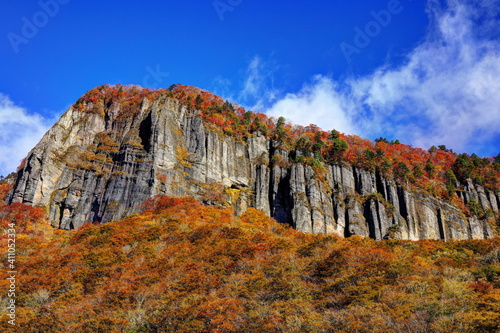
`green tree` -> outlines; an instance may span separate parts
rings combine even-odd
[[[302,155],[307,157],[311,155],[313,144],[309,137],[305,136],[303,136],[299,138],[296,143],[296,149],[302,152]]]
[[[203,104],[203,99],[200,94],[197,94],[195,101],[195,107],[198,109],[202,108],[201,107],[202,102]]]
[[[250,124],[252,115],[253,113],[251,111],[247,111],[244,113],[244,117],[243,124],[247,125]]]
[[[469,178],[472,178],[475,167],[474,163],[470,156],[464,153],[459,155],[458,155],[455,161],[452,166],[452,169],[457,178],[461,181],[463,181]]]
[[[285,131],[284,127],[286,119],[282,116],[278,118],[276,125],[276,134],[278,139],[283,139],[285,135]]]
[[[419,165],[415,165],[412,172],[413,174],[413,175],[417,181],[422,178],[423,174],[424,176],[424,171],[422,167]]]
[[[401,182],[402,182],[406,181],[410,171],[409,167],[403,162],[399,162],[393,165],[393,172],[396,179],[397,180]]]
[[[338,138],[337,139],[333,139],[333,143],[329,149],[327,153],[328,158],[328,162],[333,163],[337,163],[341,162],[345,154],[349,147],[346,141]]]
[[[379,142],[389,143],[389,142],[386,138],[382,137],[380,137],[374,140],[374,141],[378,143]]]
[[[374,151],[368,148],[366,148],[364,152],[364,166],[368,169],[374,170],[376,165],[375,161],[376,155]]]
[[[225,110],[230,112],[234,112],[234,108],[232,104],[232,103],[227,100],[226,100],[224,104],[224,108]]]
[[[321,132],[317,132],[315,135],[315,142],[313,146],[314,157],[319,161],[322,160],[322,154],[323,148],[325,144],[323,140],[322,139],[322,134]]]
[[[386,158],[384,158],[380,164],[380,171],[384,174],[386,174],[390,173],[392,167],[392,163]]]
[[[446,188],[449,196],[452,196],[454,193],[456,189],[456,186],[458,182],[457,178],[453,170],[449,169],[446,172]]]
[[[425,170],[429,176],[429,177],[433,177],[435,172],[435,166],[431,159],[428,159],[426,163]]]
[[[337,130],[333,129],[330,134],[330,139],[335,140],[335,139],[339,139],[340,135],[340,134]]]

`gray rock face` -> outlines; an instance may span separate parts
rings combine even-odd
[[[428,195],[404,187],[378,173],[343,165],[324,165],[324,173],[320,178],[310,166],[292,162],[295,153],[282,150],[268,138],[257,133],[245,140],[240,140],[226,136],[206,126],[195,111],[188,110],[175,100],[161,98],[151,102],[145,99],[139,112],[124,119],[119,117],[120,104],[108,105],[103,115],[70,108],[29,154],[24,167],[19,171],[17,181],[8,202],[21,202],[45,206],[53,226],[64,229],[76,228],[87,222],[106,222],[139,212],[143,201],[154,195],[193,196],[209,204],[231,205],[238,214],[250,207],[260,209],[280,222],[287,223],[302,232],[336,234],[343,236],[360,235],[376,239],[393,238],[416,240],[421,239],[460,239],[493,237],[493,233],[487,221],[463,215],[457,207]],[[498,212],[500,197],[468,182],[460,193],[465,203],[475,200],[483,209]]]

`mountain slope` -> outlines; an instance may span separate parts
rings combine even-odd
[[[391,237],[405,239],[459,239],[492,237],[500,204],[497,164],[484,160],[482,168],[473,168],[477,179],[482,178],[484,187],[471,180],[470,167],[459,168],[457,155],[442,149],[431,152],[381,140],[377,143],[354,136],[346,136],[337,132],[327,133],[312,125],[304,128],[286,124],[281,117],[277,122],[260,114],[250,113],[198,88],[176,85],[168,89],[153,91],[136,87],[116,86],[102,86],[89,91],[69,109],[31,152],[20,168],[15,186],[9,197],[9,202],[22,202],[46,207],[52,226],[64,229],[76,228],[87,222],[110,222],[138,212],[143,201],[155,195],[192,196],[206,203],[233,207],[238,214],[250,207],[260,209],[280,222],[288,223],[299,231],[317,233],[333,233],[343,236],[361,235],[379,239]],[[452,170],[458,173],[460,184]]]
[[[8,311],[0,312],[5,332],[321,332],[497,332],[500,324],[500,239],[453,241],[446,242],[425,240],[416,242],[396,240],[376,241],[356,236],[345,239],[334,236],[304,234],[276,222],[253,208],[236,217],[231,210],[203,205],[192,198],[156,197],[145,204],[145,213],[102,225],[90,225],[68,232],[52,228],[40,218],[41,209],[26,206],[22,222],[17,216],[23,205],[16,204],[17,211],[12,211],[9,206],[0,207],[0,223],[6,230],[9,223],[17,223],[16,327],[7,328]],[[9,290],[8,260],[1,260],[0,285],[3,290]],[[0,250],[7,254],[6,240]]]

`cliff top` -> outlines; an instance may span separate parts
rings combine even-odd
[[[135,85],[102,85],[87,92],[73,105],[75,109],[103,115],[113,103],[119,103],[121,107],[117,120],[125,119],[137,113],[144,99],[151,101],[163,98],[168,98],[176,100],[192,110],[197,110],[210,129],[243,140],[258,133],[279,141],[281,149],[301,151],[295,161],[318,167],[320,173],[320,162],[344,163],[370,170],[377,170],[401,183],[407,182],[434,195],[452,200],[457,181],[463,182],[468,179],[497,194],[500,190],[500,155],[488,158],[481,158],[476,155],[456,154],[443,145],[426,150],[401,143],[397,140],[390,142],[384,138],[379,138],[373,141],[356,135],[340,133],[336,130],[326,131],[313,124],[305,126],[289,123],[282,117],[276,119],[257,112],[248,110],[200,88],[179,84],[172,84],[169,88],[153,90]],[[455,204],[460,205],[457,200]]]

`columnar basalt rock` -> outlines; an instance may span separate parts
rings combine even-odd
[[[54,227],[65,229],[77,228],[87,222],[106,222],[139,212],[143,201],[153,195],[193,196],[209,204],[232,205],[239,214],[249,207],[260,209],[280,222],[286,223],[303,232],[337,234],[343,236],[359,235],[371,237],[378,240],[391,237],[402,239],[446,239],[488,238],[494,235],[486,219],[465,216],[459,209],[449,203],[395,182],[379,173],[347,165],[323,165],[324,171],[320,177],[310,166],[294,162],[298,152],[284,150],[269,138],[256,132],[244,140],[227,136],[206,125],[196,111],[188,109],[173,99],[160,98],[153,101],[144,99],[139,111],[126,118],[119,118],[121,105],[116,103],[106,106],[103,115],[71,107],[29,154],[9,198],[9,202],[21,202],[44,206]],[[460,189],[459,194],[466,203],[475,200],[484,210],[499,212],[500,196],[469,182]]]

